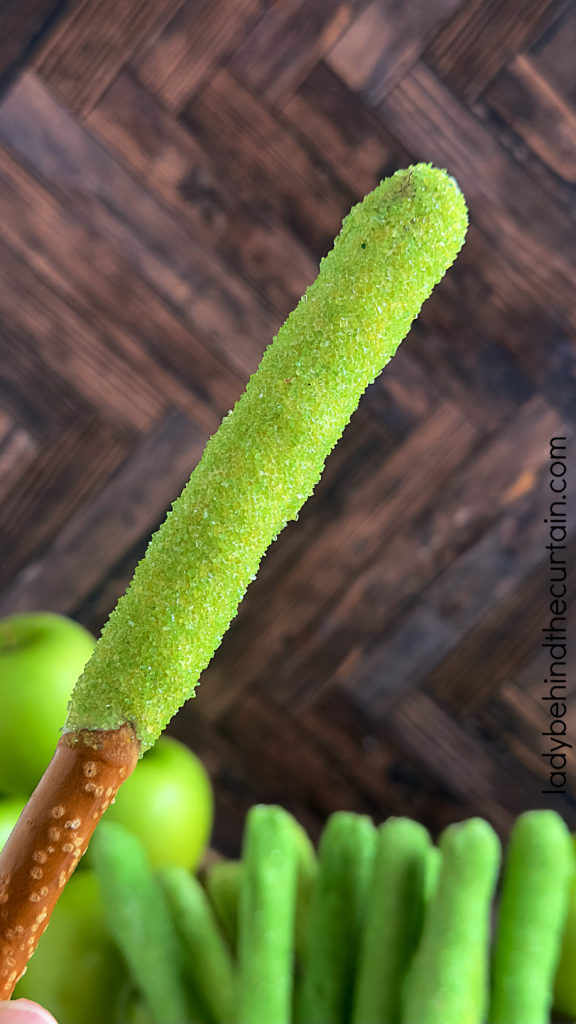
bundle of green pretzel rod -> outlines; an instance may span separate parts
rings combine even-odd
[[[502,867],[500,841],[491,827],[479,818],[448,826],[435,846],[425,828],[412,820],[393,817],[377,828],[370,818],[347,812],[334,813],[327,822],[317,852],[299,824],[281,807],[258,805],[248,814],[241,862],[216,861],[200,881],[182,869],[168,869],[154,876],[137,841],[118,826],[104,823],[95,839],[94,862],[101,882],[111,930],[126,959],[142,1001],[137,1024],[487,1024],[549,1024],[554,981],[575,866],[572,838],[561,818],[552,811],[532,811],[520,816],[513,829]]]

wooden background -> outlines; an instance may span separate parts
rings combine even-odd
[[[450,168],[468,197],[472,223],[465,251],[382,379],[370,389],[304,513],[274,546],[194,700],[172,725],[206,760],[218,788],[217,845],[235,851],[245,810],[254,800],[283,801],[314,831],[330,810],[347,807],[382,816],[407,812],[437,830],[452,820],[479,813],[504,832],[520,809],[546,804],[542,702],[545,660],[539,645],[547,614],[546,515],[548,438],[574,432],[576,100],[576,4],[549,0],[73,0],[4,0],[0,8],[0,520],[1,614],[30,609],[62,611],[97,631],[130,578],[133,566],[274,332],[305,288],[351,204],[396,167],[424,158]],[[576,802],[569,797],[554,803],[576,827]],[[576,701],[568,718],[575,739]]]

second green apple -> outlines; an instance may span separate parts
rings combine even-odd
[[[10,617],[0,622],[0,794],[7,794],[0,801],[0,849],[4,844],[24,805],[51,757],[66,713],[67,703],[75,683],[94,647],[94,637],[77,622],[51,613],[35,612]],[[140,762],[107,812],[107,817],[121,824],[140,838],[154,867],[181,866],[193,870],[201,859],[210,836],[213,812],[212,788],[204,766],[188,748],[174,739],[162,737]]]
[[[201,860],[209,840],[212,826],[213,812],[212,788],[206,771],[200,760],[185,746],[173,738],[163,736],[144,756],[132,774],[123,785],[104,818],[109,821],[115,821],[137,836],[144,845],[152,867],[179,866],[194,870]]]

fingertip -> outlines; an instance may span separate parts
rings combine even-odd
[[[5,1002],[0,1002],[0,1024],[57,1024],[54,1017],[46,1010],[35,1003],[27,999],[22,998],[16,1000]]]

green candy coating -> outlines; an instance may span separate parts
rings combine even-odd
[[[405,818],[391,818],[380,827],[366,913],[362,931],[352,1019],[353,1024],[399,1024],[401,1017],[401,997],[403,980],[416,949],[423,923],[427,888],[431,883],[430,875],[436,870],[429,865],[438,863],[432,852],[430,836],[422,825]]]
[[[234,1019],[237,1003],[237,973],[231,952],[220,930],[216,916],[205,890],[197,879],[183,867],[168,867],[159,872],[159,877],[171,909],[175,929],[181,939],[188,975],[202,1001],[218,1024],[229,1024]]]
[[[103,821],[95,835],[92,848],[93,864],[100,883],[104,908],[110,932],[123,955],[133,980],[157,1024],[205,1024],[206,1019],[201,1008],[194,1005],[185,985],[177,935],[163,890],[153,873],[140,841],[119,824]]]
[[[368,902],[377,841],[377,832],[370,818],[345,811],[331,814],[319,842],[318,871],[311,895],[299,983],[296,989],[294,1018],[299,1024],[345,1024],[350,1020],[353,994],[362,929]]]
[[[421,940],[405,982],[402,1024],[484,1024],[489,994],[489,958],[491,909],[500,863],[500,844],[492,828],[482,819],[471,819],[462,823],[449,826],[440,837],[441,863],[437,886],[426,913]]]
[[[239,1024],[291,1024],[294,957],[294,938],[299,850],[297,833],[292,817],[280,807],[257,805],[251,808],[247,818],[243,848],[243,871],[240,888],[238,953],[239,973],[239,987],[238,1006],[235,1021]]]
[[[210,868],[206,876],[205,885],[219,922],[232,948],[236,951],[238,934],[239,895],[244,864],[237,861],[217,861]],[[308,909],[317,873],[317,865],[315,848],[306,831],[294,820],[293,824],[296,836],[297,856],[297,880],[294,941],[296,956],[301,952],[305,939]]]
[[[560,954],[562,936],[574,870],[574,854],[569,830],[560,816],[550,809],[526,812],[518,818],[512,830],[503,879],[502,894],[494,952],[492,994],[489,1018],[490,1024],[549,1024],[554,978]]]
[[[429,165],[415,165],[386,179],[349,213],[330,253],[321,262],[319,274],[270,345],[243,395],[210,440],[187,486],[152,540],[127,593],[120,599],[71,698],[66,730],[114,728],[132,721],[145,751],[152,745],[176,711],[193,693],[199,677],[218,646],[268,546],[298,512],[318,482],[328,454],[339,439],[366,388],[389,361],[429,294],[455,259],[463,243],[467,226],[466,205],[458,186],[448,174]]]

